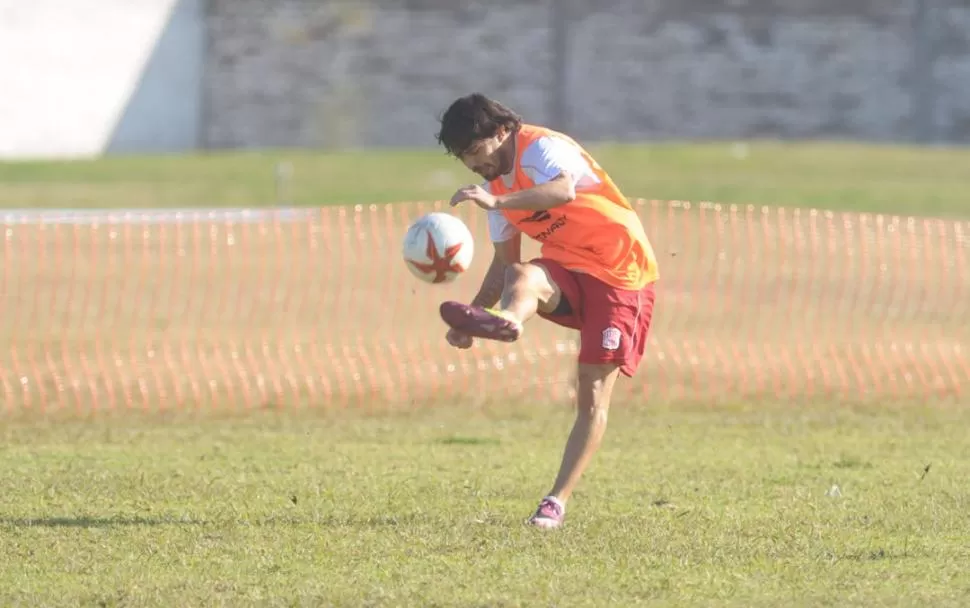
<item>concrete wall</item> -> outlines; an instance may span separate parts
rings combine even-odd
[[[453,97],[475,90],[494,95],[520,110],[528,119],[566,128],[584,139],[723,138],[755,136],[860,138],[878,140],[970,141],[970,6],[966,0],[362,0],[210,0],[207,22],[210,39],[206,84],[210,118],[205,128],[205,142],[212,147],[261,146],[434,145],[435,118]]]
[[[201,82],[204,59],[204,21],[203,0],[0,0],[0,158],[88,157],[113,152],[160,152],[190,149],[201,143]]]
[[[815,137],[970,142],[970,2],[964,0],[461,0],[0,0],[0,157],[83,156],[127,152],[159,152],[206,148],[293,146],[433,145],[437,116],[455,96],[480,90],[508,102],[530,120],[565,129],[586,140],[631,140],[668,138]]]

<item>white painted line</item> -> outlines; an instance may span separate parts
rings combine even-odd
[[[167,209],[9,209],[0,211],[0,225],[66,224],[71,225],[122,224],[151,224],[164,223],[173,224],[207,222],[255,223],[268,221],[291,222],[303,221],[320,213],[316,208],[189,208]]]

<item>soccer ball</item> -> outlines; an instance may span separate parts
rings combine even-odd
[[[435,284],[451,282],[468,269],[473,259],[474,245],[472,234],[462,220],[450,214],[439,212],[432,212],[421,217],[411,224],[405,236],[403,246],[403,258],[410,272],[423,281]]]

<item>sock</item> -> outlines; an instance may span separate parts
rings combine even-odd
[[[566,505],[557,498],[551,495],[545,497],[544,500],[549,500],[555,503],[560,507],[563,514],[565,514],[566,510]]]

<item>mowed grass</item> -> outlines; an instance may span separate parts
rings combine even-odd
[[[970,496],[970,410],[957,404],[852,407],[838,402],[808,405],[762,403],[703,405],[618,404],[605,442],[572,502],[565,529],[546,534],[521,525],[553,479],[572,416],[568,408],[546,406],[538,390],[535,402],[482,410],[458,402],[398,415],[339,411],[262,411],[245,414],[147,415],[99,413],[86,418],[8,413],[0,431],[0,605],[44,606],[377,605],[409,606],[802,605],[968,605],[966,513]],[[273,171],[280,160],[291,163],[293,178],[280,201],[304,206],[442,199],[472,176],[436,150],[335,153],[270,151],[161,158],[116,158],[91,162],[0,164],[0,208],[263,206],[277,201]],[[970,151],[833,144],[590,146],[630,196],[940,215],[968,215]]]
[[[810,405],[615,407],[603,447],[569,508],[566,528],[555,532],[536,531],[521,524],[553,478],[572,414],[564,408],[523,404],[473,411],[458,405],[401,414],[366,415],[349,412],[256,412],[246,416],[105,414],[88,420],[22,418],[4,425],[0,460],[0,601],[3,605],[196,606],[208,605],[589,606],[646,604],[762,606],[875,605],[968,605],[966,510],[970,504],[970,411],[958,407]]]
[[[478,178],[435,148],[417,150],[368,150],[334,153],[282,150],[153,157],[117,157],[94,161],[0,163],[0,208],[116,208],[358,204],[447,199],[459,187]],[[639,198],[810,207],[927,215],[970,215],[970,149],[864,145],[848,143],[787,143],[758,141],[746,143],[711,143],[616,145],[589,143],[589,148],[629,196]],[[281,183],[277,178],[280,165],[289,177]]]

